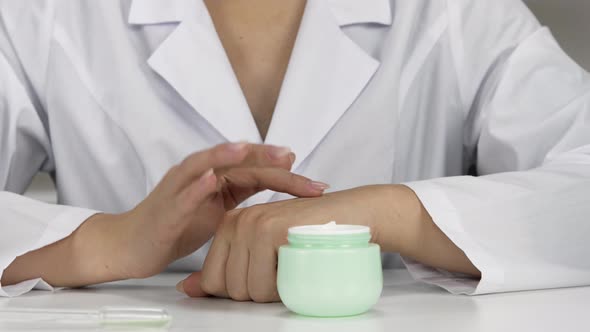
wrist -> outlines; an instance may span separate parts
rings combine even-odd
[[[107,214],[96,214],[87,220],[74,232],[69,240],[70,249],[74,256],[73,261],[83,279],[90,280],[94,283],[128,279],[130,274],[126,271],[126,245],[127,223],[125,220],[125,215]]]
[[[115,243],[120,236],[110,237],[118,233],[117,225],[115,216],[98,214],[87,219],[74,232],[64,239],[18,257],[4,272],[2,276],[2,285],[9,285],[36,278],[41,278],[55,287],[79,287],[99,283],[123,279],[125,276],[122,269],[123,265],[116,261],[121,255],[121,247]]]
[[[403,185],[382,185],[377,187],[377,191],[374,196],[378,201],[378,213],[373,226],[375,235],[374,240],[381,248],[385,252],[395,252],[405,255],[412,252],[416,247],[420,245],[421,232],[420,228],[426,218],[430,218],[428,214],[425,210],[415,192],[408,187]]]

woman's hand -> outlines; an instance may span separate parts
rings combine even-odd
[[[146,277],[159,273],[170,263],[195,251],[210,239],[226,211],[233,209],[244,200],[258,192],[267,189],[283,192],[302,197],[311,197],[321,195],[326,188],[324,184],[314,182],[289,172],[295,156],[287,149],[275,147],[243,144],[226,144],[190,156],[179,165],[172,168],[150,195],[133,210],[123,216],[129,226],[128,235],[131,240],[128,244],[127,276],[137,278]]]
[[[192,275],[178,286],[190,296],[201,296],[207,294],[242,301],[270,302],[279,300],[276,285],[277,252],[280,245],[287,243],[287,229],[297,225],[322,224],[333,220],[342,224],[357,224],[371,226],[373,241],[377,241],[385,225],[381,225],[382,220],[389,220],[390,209],[392,198],[386,187],[372,186],[328,194],[315,198],[306,198],[283,201],[230,211],[219,226],[202,271]]]
[[[240,143],[221,145],[192,155],[170,170],[147,198],[131,211],[118,215],[99,214],[88,219],[68,238],[17,258],[5,271],[2,277],[2,284],[6,285],[40,277],[55,286],[73,287],[121,279],[147,277],[158,273],[175,260],[191,253],[203,245],[211,237],[227,210],[232,209],[248,197],[264,189],[279,191],[302,197],[320,196],[327,186],[289,172],[295,156],[286,148]]]
[[[287,229],[297,225],[322,224],[333,220],[341,224],[356,224],[370,226],[372,234],[372,242],[379,244],[383,251],[396,252],[427,262],[435,261],[456,270],[476,271],[460,250],[436,227],[412,190],[407,187],[399,185],[384,185],[363,187],[329,194],[316,198],[302,198],[256,206],[249,208],[230,211],[218,229],[203,268],[203,272],[195,272],[176,287],[190,296],[203,296],[210,295],[242,301],[271,302],[280,300],[276,287],[277,252],[279,247],[287,242]]]

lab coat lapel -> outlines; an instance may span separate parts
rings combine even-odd
[[[340,118],[354,102],[369,82],[379,66],[379,62],[368,54],[356,44],[342,31],[341,26],[362,23],[371,23],[391,26],[392,18],[389,0],[308,0],[297,38],[270,127],[265,142],[270,144],[290,147],[297,155],[297,159],[293,167],[294,171],[309,156]],[[275,196],[274,192],[264,191],[249,199],[244,206],[268,202]]]
[[[270,144],[290,147],[297,154],[297,160],[293,168],[295,169],[304,161],[356,99],[368,83],[380,64],[356,44],[342,31],[340,25],[371,21],[379,23],[390,23],[390,13],[377,13],[379,17],[372,17],[366,13],[355,13],[354,7],[372,7],[364,1],[348,0],[333,1],[319,0],[309,0],[303,17],[300,28],[266,140]],[[352,11],[344,9],[343,5],[353,5]],[[386,3],[389,11],[389,1],[375,1],[382,4]]]
[[[158,47],[148,60],[148,65],[164,79],[206,120],[229,141],[248,141],[254,143],[261,143],[261,138],[244,96],[206,8],[201,0],[194,1],[178,0],[174,1],[152,0],[134,0],[130,14],[130,22],[134,24],[152,24],[177,20],[181,22],[167,39]],[[165,9],[160,12],[156,9],[160,6]]]

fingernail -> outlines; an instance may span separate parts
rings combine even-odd
[[[244,142],[241,142],[237,143],[233,143],[228,145],[228,150],[232,151],[233,152],[240,152],[248,146],[248,143]]]
[[[292,165],[293,165],[296,159],[296,155],[292,152],[288,154],[290,155],[289,156],[291,164]]]
[[[212,181],[218,182],[216,178],[215,179],[215,174],[213,169],[210,169],[208,170],[202,174],[198,181],[202,186],[206,186],[208,189],[210,184]],[[212,187],[211,190],[213,190]]]
[[[330,185],[329,185],[325,183],[316,181],[312,181],[311,183],[310,181],[310,186],[314,189],[320,191],[324,191],[330,188]]]
[[[214,170],[211,168],[209,169],[204,173],[203,174],[201,178],[201,179],[205,180],[212,176],[214,174]]]
[[[184,290],[184,285],[183,287],[184,281],[185,280],[181,281],[176,285],[176,290],[181,293],[186,294],[186,292]]]
[[[276,159],[280,159],[290,154],[291,153],[291,149],[287,147],[286,147],[269,146],[267,151],[271,158]]]

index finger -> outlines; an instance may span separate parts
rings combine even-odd
[[[250,196],[264,190],[270,190],[278,192],[285,193],[298,197],[313,197],[320,196],[329,188],[328,184],[312,180],[306,177],[291,172],[287,170],[276,168],[245,168],[233,170],[225,176],[226,180],[234,187],[243,189],[234,191],[233,196],[239,203],[246,199]]]
[[[295,155],[290,148],[270,145],[256,144],[249,144],[249,151],[245,159],[241,162],[239,166],[232,166],[232,168],[260,167],[264,168],[271,167],[282,168],[280,169],[290,170],[295,160]],[[222,168],[217,171],[222,174],[228,171],[228,168]]]
[[[178,167],[177,176],[175,176],[175,187],[179,190],[183,188],[208,169],[213,168],[218,173],[224,173],[230,168],[253,167],[276,167],[286,169],[290,169],[292,164],[293,157],[290,149],[266,145],[256,145],[245,143],[229,143],[219,145],[207,150],[195,153],[186,158]]]

